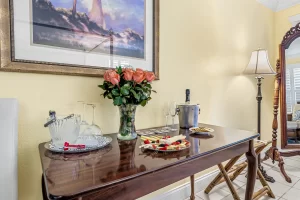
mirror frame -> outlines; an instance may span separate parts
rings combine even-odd
[[[286,59],[285,52],[290,46],[293,41],[300,37],[300,23],[298,23],[298,24],[290,29],[285,35],[282,42],[279,46],[279,50],[280,64],[279,76],[281,80],[280,89],[280,109],[281,129],[281,148],[284,149],[291,149],[300,148],[300,144],[288,144],[287,131],[287,121],[286,100],[286,70],[285,72],[286,66]]]

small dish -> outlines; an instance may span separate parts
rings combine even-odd
[[[206,127],[194,127],[189,129],[192,133],[197,134],[203,134],[208,135],[213,132],[214,132],[214,129]]]

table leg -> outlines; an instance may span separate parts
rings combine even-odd
[[[248,171],[247,184],[246,189],[245,200],[251,200],[253,195],[256,178],[257,170],[257,164],[258,164],[257,160],[257,156],[254,149],[254,142],[252,139],[249,143],[249,149],[246,155],[248,162]]]
[[[43,200],[48,200],[48,199],[45,186],[44,177],[42,174],[41,180],[42,190]]]
[[[194,175],[193,175],[191,176],[190,177],[191,189],[191,193],[190,200],[195,200],[195,195],[194,184],[195,178],[194,180]]]

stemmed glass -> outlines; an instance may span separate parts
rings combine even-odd
[[[92,107],[93,109],[93,113],[92,124],[87,127],[83,134],[86,135],[92,136],[90,135],[97,136],[101,136],[103,135],[102,132],[101,128],[97,125],[95,123],[95,111],[96,105],[94,104],[87,104],[87,105]]]
[[[177,103],[173,101],[173,103],[172,101],[169,105],[169,112],[172,117],[172,126],[171,131],[176,131],[177,129],[175,127],[175,119],[177,112]]]
[[[101,154],[101,156],[97,156],[92,158],[86,159],[83,160],[83,161],[87,167],[92,167],[92,169],[93,183],[94,185],[96,181],[95,172],[95,167],[102,159],[103,158]]]
[[[80,134],[81,136],[89,124],[85,121],[85,117],[86,103],[82,101],[78,101],[78,103],[82,104],[82,108],[81,115],[82,116],[80,126]]]
[[[168,125],[168,121],[170,114],[169,103],[166,103],[164,106],[163,111],[165,118],[165,127],[161,130],[164,132],[169,132],[170,128]]]

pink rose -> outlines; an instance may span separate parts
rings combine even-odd
[[[115,70],[109,69],[111,70],[108,70],[105,72],[104,77],[105,81],[112,83],[113,85],[117,85],[120,81],[120,75],[118,74],[117,73]]]
[[[152,72],[145,72],[145,77],[148,82],[152,82],[155,78],[155,74]]]
[[[104,79],[105,81],[110,82],[110,80],[109,73],[113,71],[112,69],[105,71],[104,75]]]
[[[123,69],[124,80],[125,79],[127,81],[131,81],[133,77],[134,72],[133,69],[129,68],[127,68]]]
[[[133,75],[133,79],[136,83],[140,84],[141,83],[145,80],[145,74],[143,70],[138,68],[137,68]]]

